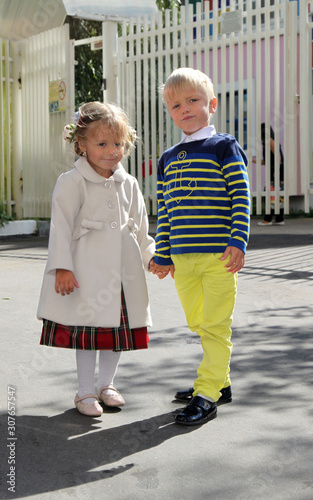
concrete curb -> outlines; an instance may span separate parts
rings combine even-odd
[[[19,236],[35,235],[42,236],[48,236],[50,228],[50,221],[22,220],[18,220],[16,221],[11,221],[7,223],[2,227],[0,227],[0,238],[4,237]]]
[[[11,221],[6,224],[2,227],[0,227],[0,237],[4,236],[25,235],[31,235],[36,233],[37,229],[37,225],[35,220],[19,220],[17,221]]]

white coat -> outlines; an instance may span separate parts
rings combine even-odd
[[[75,164],[75,168],[59,177],[53,193],[51,223],[47,264],[45,270],[37,314],[38,319],[44,318],[64,325],[104,327],[118,327],[120,323],[121,301],[121,283],[123,287],[130,328],[152,326],[145,274],[155,249],[154,240],[148,234],[148,220],[144,201],[137,180],[132,176],[119,164],[110,178],[104,178],[93,170],[85,158],[81,157]],[[55,292],[55,273],[58,268],[73,271],[79,285],[71,295],[62,296]]]

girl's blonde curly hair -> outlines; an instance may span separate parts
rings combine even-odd
[[[79,142],[84,140],[89,125],[97,122],[101,125],[109,127],[113,133],[117,135],[119,141],[124,147],[124,155],[128,156],[134,146],[136,139],[136,131],[129,125],[127,116],[122,109],[115,105],[96,101],[84,104],[79,109],[79,117],[73,138],[75,153],[80,156],[84,155],[79,146]]]

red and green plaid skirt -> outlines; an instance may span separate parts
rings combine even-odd
[[[122,291],[121,319],[120,326],[116,328],[88,327],[89,326],[67,326],[44,319],[40,343],[42,345],[72,349],[93,350],[102,350],[125,351],[144,349],[148,348],[149,337],[147,328],[145,327],[131,329],[129,328],[127,312],[124,296]]]

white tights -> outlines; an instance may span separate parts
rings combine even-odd
[[[78,398],[88,394],[95,394],[95,372],[97,351],[77,350],[76,351],[77,372],[78,378]],[[97,391],[105,386],[113,386],[113,382],[117,369],[121,353],[111,351],[101,350],[99,353],[99,371],[97,383]],[[87,398],[84,403],[92,402],[93,400],[88,401]]]

